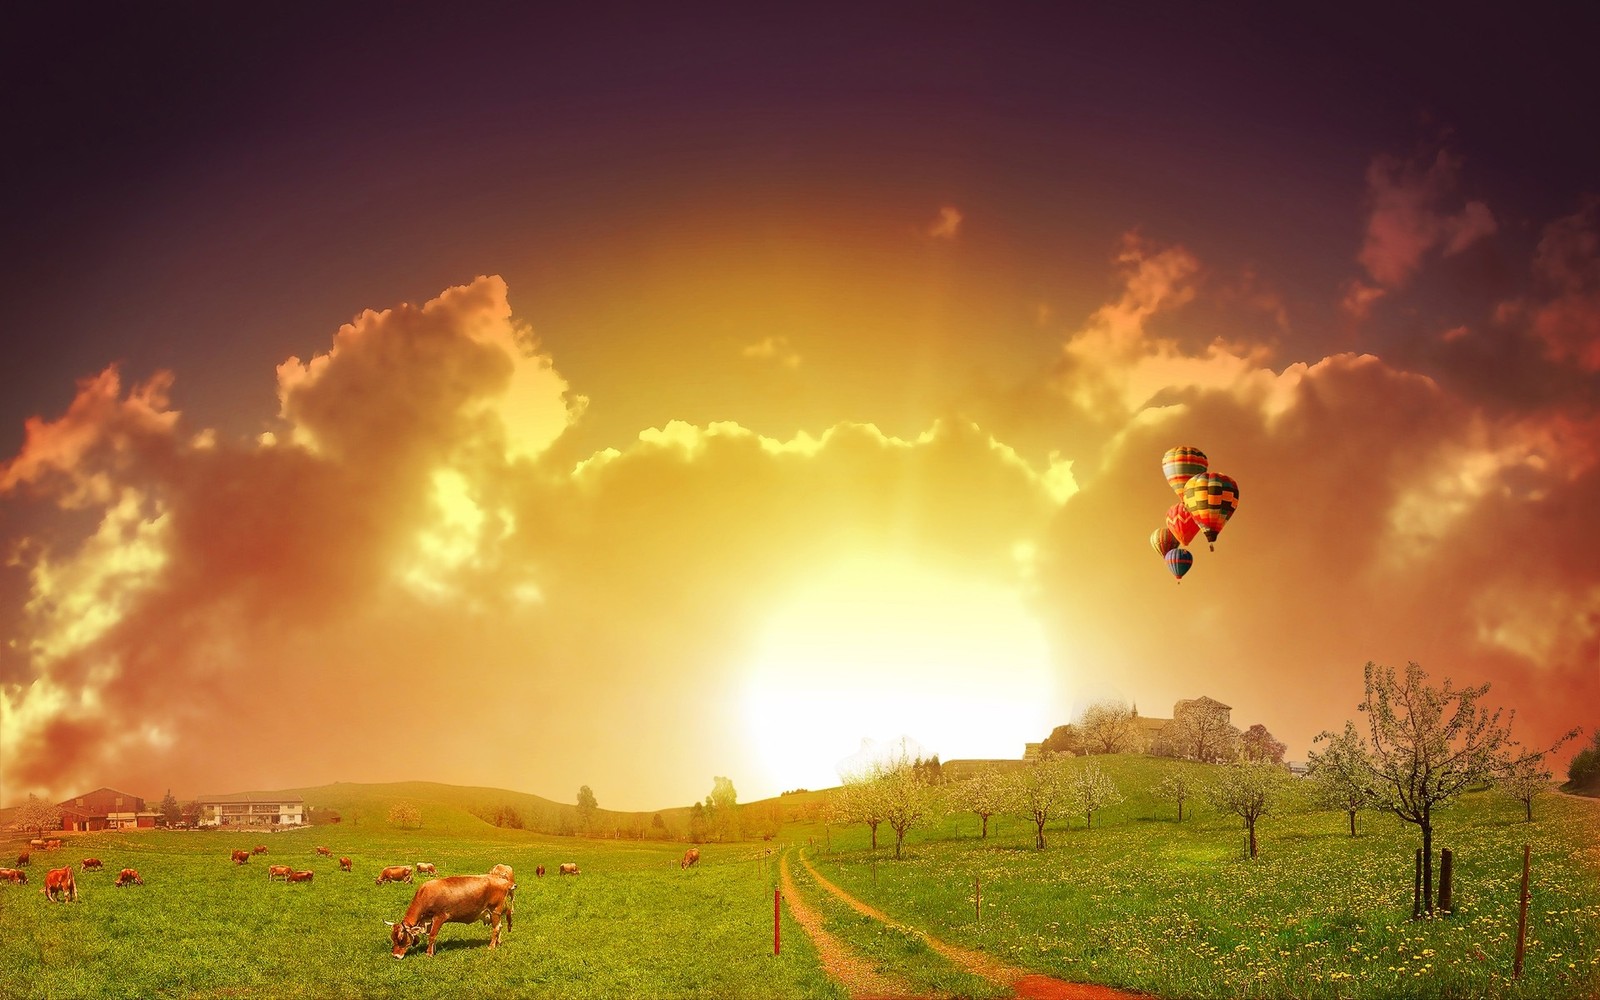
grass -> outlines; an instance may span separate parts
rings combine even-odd
[[[680,845],[552,838],[501,830],[436,809],[437,830],[425,805],[423,829],[401,831],[368,823],[278,833],[170,832],[76,835],[58,853],[35,852],[28,886],[0,885],[0,995],[8,997],[450,997],[489,994],[546,997],[839,997],[798,926],[785,919],[783,954],[772,957],[772,867],[763,850],[747,845],[707,845],[699,868],[679,871]],[[372,883],[378,867],[421,860],[436,863],[441,874],[483,872],[499,861],[515,866],[518,881],[514,926],[494,952],[488,949],[489,929],[481,924],[447,924],[432,960],[417,951],[398,963],[391,958],[385,921],[400,919],[415,887]],[[106,861],[106,873],[78,873],[79,903],[48,904],[38,892],[45,868],[95,855]],[[288,885],[266,880],[268,863],[286,863],[316,871],[313,883]],[[265,843],[270,852],[240,867],[229,863],[230,850]],[[138,868],[147,885],[114,889],[111,883],[122,866]],[[576,861],[584,873],[575,878],[554,875],[559,862]],[[354,859],[353,874],[336,870],[340,854]],[[333,848],[333,860],[313,853],[317,843]],[[542,862],[551,874],[537,880],[533,868]]]
[[[1298,802],[1260,822],[1261,858],[1246,862],[1240,821],[1189,802],[1181,825],[1172,805],[1156,801],[1148,792],[1168,769],[1186,768],[1203,781],[1203,766],[1137,757],[1097,758],[1128,800],[1096,814],[1093,830],[1078,816],[1051,824],[1046,851],[1032,849],[1032,824],[1013,818],[991,819],[988,841],[977,840],[977,818],[958,814],[909,837],[905,861],[894,862],[890,850],[869,851],[865,826],[830,830],[831,852],[819,846],[811,854],[825,876],[904,923],[1036,971],[1175,997],[1600,997],[1600,803],[1549,794],[1535,802],[1535,823],[1521,823],[1520,805],[1489,793],[1473,795],[1438,818],[1435,847],[1451,847],[1455,855],[1455,912],[1449,917],[1413,922],[1410,918],[1412,857],[1421,840],[1415,828],[1374,812],[1359,816],[1359,837],[1349,838],[1344,814],[1312,811]],[[1524,976],[1510,978],[1524,842],[1533,847],[1532,898]],[[974,877],[982,883],[982,924],[974,914]]]

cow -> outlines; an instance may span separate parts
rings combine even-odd
[[[253,848],[252,853],[254,855],[260,855],[268,853],[268,848],[264,845],[258,845]]]
[[[23,851],[18,855],[17,862],[17,867],[25,867],[31,864],[31,851]]]
[[[314,848],[316,853],[323,856],[332,857],[331,849],[325,846],[318,846]]]
[[[103,864],[101,860],[97,858],[87,858],[82,861],[81,867],[83,871],[96,870],[103,870]]]
[[[71,901],[77,901],[77,894],[71,866],[47,871],[45,887],[41,890],[46,896],[47,900],[58,902]]]
[[[492,876],[503,878],[514,883],[514,874],[511,866],[501,863],[494,866],[489,870],[488,874]]]
[[[575,863],[561,863],[558,869],[558,875],[576,875],[580,874],[578,865]]]
[[[40,849],[47,849],[47,842],[43,839],[35,838],[30,840],[29,845],[31,848]]]
[[[239,849],[231,851],[231,859],[233,863],[242,865],[248,863],[251,855],[249,851]]]
[[[436,867],[433,863],[419,862],[415,866],[415,870],[417,874],[424,874],[437,875]]]
[[[143,886],[143,881],[139,874],[136,870],[129,868],[124,868],[119,874],[113,885],[115,887],[120,887],[131,884]]]
[[[412,871],[409,866],[391,866],[381,869],[375,881],[375,885],[380,885],[386,882],[405,882],[409,883],[414,881]]]
[[[309,882],[313,880],[314,871],[293,871],[286,879],[287,882]]]
[[[294,870],[288,865],[270,865],[268,871],[268,880],[274,880],[281,877],[287,880]]]
[[[47,850],[55,850],[60,848],[62,844],[62,840],[53,838],[46,841],[44,845]]]
[[[9,881],[15,884],[26,884],[27,880],[26,873],[18,869],[6,868],[0,868],[0,881]]]
[[[545,866],[541,864],[536,867],[536,877],[541,878],[546,874]]]
[[[339,869],[343,871],[349,872],[353,871],[351,858],[345,857],[341,857],[339,860]]]
[[[686,869],[698,864],[700,857],[700,852],[698,848],[690,848],[685,853],[680,862],[680,869]]]
[[[480,920],[492,927],[489,948],[498,947],[503,916],[508,930],[511,922],[509,907],[513,883],[491,875],[457,875],[426,881],[418,889],[400,923],[384,922],[389,926],[393,957],[400,960],[410,948],[419,946],[425,932],[428,940],[427,955],[433,956],[440,928],[447,922],[473,923]]]

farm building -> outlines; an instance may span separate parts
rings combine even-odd
[[[305,824],[305,808],[303,799],[297,796],[278,796],[254,793],[239,793],[219,796],[201,796],[195,801],[198,812],[197,826],[253,826],[257,827],[300,826]]]
[[[103,786],[93,791],[61,802],[57,804],[61,814],[61,829],[68,831],[94,831],[153,828],[159,815],[156,811],[148,810],[143,798]]]

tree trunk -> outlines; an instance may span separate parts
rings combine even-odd
[[[1351,838],[1356,836],[1356,810],[1348,810],[1350,834]]]
[[[1529,799],[1525,800],[1526,822],[1532,822],[1531,799],[1530,797]]]
[[[878,824],[876,822],[868,824],[871,830],[871,847],[874,852],[877,846],[877,834]]]
[[[1043,830],[1045,824],[1045,820],[1036,820],[1036,849],[1044,849],[1046,846]]]
[[[1433,881],[1433,867],[1431,822],[1425,820],[1422,824],[1423,842],[1423,889],[1424,911],[1430,915],[1434,912],[1434,903],[1432,891]]]
[[[1086,824],[1087,828],[1092,828],[1092,821],[1093,811],[1086,811]]]
[[[901,857],[901,853],[904,835],[904,832],[897,829],[896,850],[895,856],[898,861]]]
[[[987,834],[987,827],[989,819],[989,815],[984,815],[981,817],[982,821],[982,829],[981,838],[986,840]]]
[[[1257,858],[1257,841],[1254,821],[1248,821],[1249,835],[1249,855],[1252,860]]]
[[[1178,821],[1182,823],[1183,815],[1183,800],[1179,799],[1177,803],[1178,809]]]

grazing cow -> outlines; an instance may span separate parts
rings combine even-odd
[[[97,858],[87,858],[82,861],[81,867],[83,871],[96,870],[103,870],[103,864],[101,860]]]
[[[231,857],[232,862],[236,864],[247,864],[250,858],[250,852],[242,849],[232,850]]]
[[[489,875],[457,875],[427,881],[418,889],[400,923],[384,921],[391,929],[392,957],[400,960],[410,948],[418,946],[425,932],[428,939],[427,955],[433,956],[440,928],[447,922],[471,923],[481,921],[492,926],[490,949],[498,947],[503,916],[508,930],[511,920],[509,905],[513,886],[508,880]]]
[[[31,853],[28,851],[24,851],[18,854],[17,863],[18,867],[23,867],[31,865]]]
[[[254,855],[260,855],[268,853],[268,848],[264,845],[258,845],[253,848],[252,853]]]
[[[41,890],[46,896],[47,900],[59,902],[78,900],[71,865],[65,867],[51,870],[47,873],[45,887]]]
[[[577,863],[563,863],[559,866],[558,875],[576,875],[580,874]]]
[[[339,869],[343,871],[349,872],[353,871],[351,858],[345,857],[341,857],[339,860]]]
[[[143,881],[139,874],[136,870],[129,868],[124,868],[119,874],[113,885],[115,887],[121,887],[129,884],[144,885]]]
[[[381,869],[375,881],[375,885],[380,885],[386,882],[413,882],[413,874],[410,866],[391,866]]]
[[[540,878],[544,877],[545,873],[545,866],[541,864],[536,867],[536,877]]]
[[[315,853],[325,856],[330,857],[332,856],[331,849],[325,846],[317,846],[315,849]]]
[[[29,845],[31,848],[42,849],[47,849],[47,842],[44,840],[39,838],[30,839]]]
[[[415,865],[416,874],[427,874],[436,875],[437,873],[435,865],[431,863],[420,862]]]
[[[47,849],[52,850],[59,849],[62,844],[62,840],[54,838],[47,840],[45,845]]]
[[[268,879],[271,880],[281,877],[287,880],[294,870],[288,865],[270,865],[268,872]]]
[[[489,870],[488,874],[492,876],[503,878],[514,883],[514,874],[511,866],[501,863],[494,866]]]
[[[680,862],[680,870],[685,869],[692,866],[697,865],[700,859],[700,852],[698,848],[690,848],[685,853]]]
[[[15,884],[26,884],[27,880],[26,874],[18,869],[6,868],[0,868],[0,881],[9,881]]]
[[[308,882],[312,881],[314,875],[314,871],[295,871],[287,876],[287,882]]]

